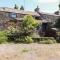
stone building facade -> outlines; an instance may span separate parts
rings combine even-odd
[[[21,10],[21,11],[16,9],[8,8],[7,8],[3,7],[5,8],[0,8],[0,29],[4,29],[10,26],[11,26],[11,25],[16,27],[17,26],[21,23],[22,19],[25,15],[30,15],[39,20],[41,18],[39,17],[40,15],[36,12],[25,11]]]
[[[60,15],[52,14],[40,12],[39,13],[37,12],[26,11],[22,10],[17,10],[17,9],[2,7],[4,8],[0,8],[0,29],[4,29],[12,25],[12,26],[16,26],[15,27],[21,23],[22,19],[25,15],[30,15],[34,17],[36,19],[40,21],[40,20],[44,20],[50,22],[55,23],[60,16]]]
[[[53,22],[53,23],[57,21],[58,18],[60,18],[60,15],[53,14],[40,12],[38,13],[43,21],[44,20],[45,20],[49,22]]]

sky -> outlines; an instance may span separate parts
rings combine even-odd
[[[16,3],[19,7],[22,5],[25,7],[25,10],[34,11],[34,10],[37,6],[38,5],[40,9],[40,11],[50,13],[52,13],[58,10],[58,6],[59,2],[58,0],[0,0],[0,7],[8,7],[13,8]],[[25,1],[25,2],[24,3],[24,1]]]

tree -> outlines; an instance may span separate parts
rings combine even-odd
[[[38,5],[36,9],[35,7],[35,12],[39,12],[39,8]]]
[[[20,10],[24,10],[24,8],[25,7],[21,6]]]
[[[31,16],[30,15],[26,15],[23,19],[22,26],[20,27],[22,32],[26,33],[24,34],[28,33],[28,34],[32,32],[38,25],[37,21]]]
[[[60,28],[60,18],[58,18],[56,24],[55,22],[55,27]]]
[[[16,5],[15,3],[14,9],[18,9],[17,3]]]
[[[57,11],[53,14],[59,15],[59,11]]]
[[[60,14],[60,1],[59,3],[59,16]]]

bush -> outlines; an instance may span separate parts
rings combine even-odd
[[[54,26],[57,28],[60,28],[60,18],[58,18]]]
[[[54,40],[44,40],[46,41],[41,41],[38,43],[43,44],[52,44],[57,42]]]
[[[57,32],[57,36],[56,39],[57,43],[60,43],[60,32]]]
[[[5,43],[7,43],[7,37],[5,36],[1,37],[0,38],[0,44]]]
[[[32,16],[28,15],[26,15],[25,17],[24,15],[23,21],[20,27],[20,32],[24,32],[28,37],[27,33],[29,33],[29,36],[35,28],[38,28],[36,27],[40,24],[36,21],[38,20],[35,20]]]
[[[0,31],[0,45],[2,43],[6,43],[8,39],[7,38],[7,31]]]
[[[19,41],[19,37],[20,37],[19,33],[15,32],[13,33],[9,33],[7,37],[8,37],[8,42],[15,42]],[[18,40],[17,41],[17,39],[18,39]]]
[[[14,26],[10,26],[9,28],[8,26],[8,32],[7,30],[8,34],[7,36],[8,38],[8,42],[16,42],[16,39],[19,38],[19,31],[18,33],[19,30],[18,29],[13,27]]]
[[[41,37],[39,38],[33,38],[35,42],[37,42],[41,44],[51,44],[56,43],[56,40],[52,37]]]
[[[25,42],[28,43],[32,43],[33,41],[31,37],[27,36],[26,38],[25,36]]]
[[[27,43],[28,44],[33,42],[32,38],[28,36],[23,36],[21,37],[16,39],[15,42],[22,43]]]
[[[27,36],[21,36],[21,34],[16,32],[17,33],[12,33],[8,35],[8,40],[9,42],[20,43],[32,43],[33,41],[31,37]]]

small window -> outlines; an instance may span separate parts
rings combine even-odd
[[[35,17],[35,19],[40,20],[40,17]]]
[[[20,17],[23,18],[24,16],[24,14],[20,14]]]
[[[6,17],[9,17],[9,13],[7,12],[5,13]]]
[[[16,18],[17,17],[16,13],[10,13],[10,17],[12,18]]]

